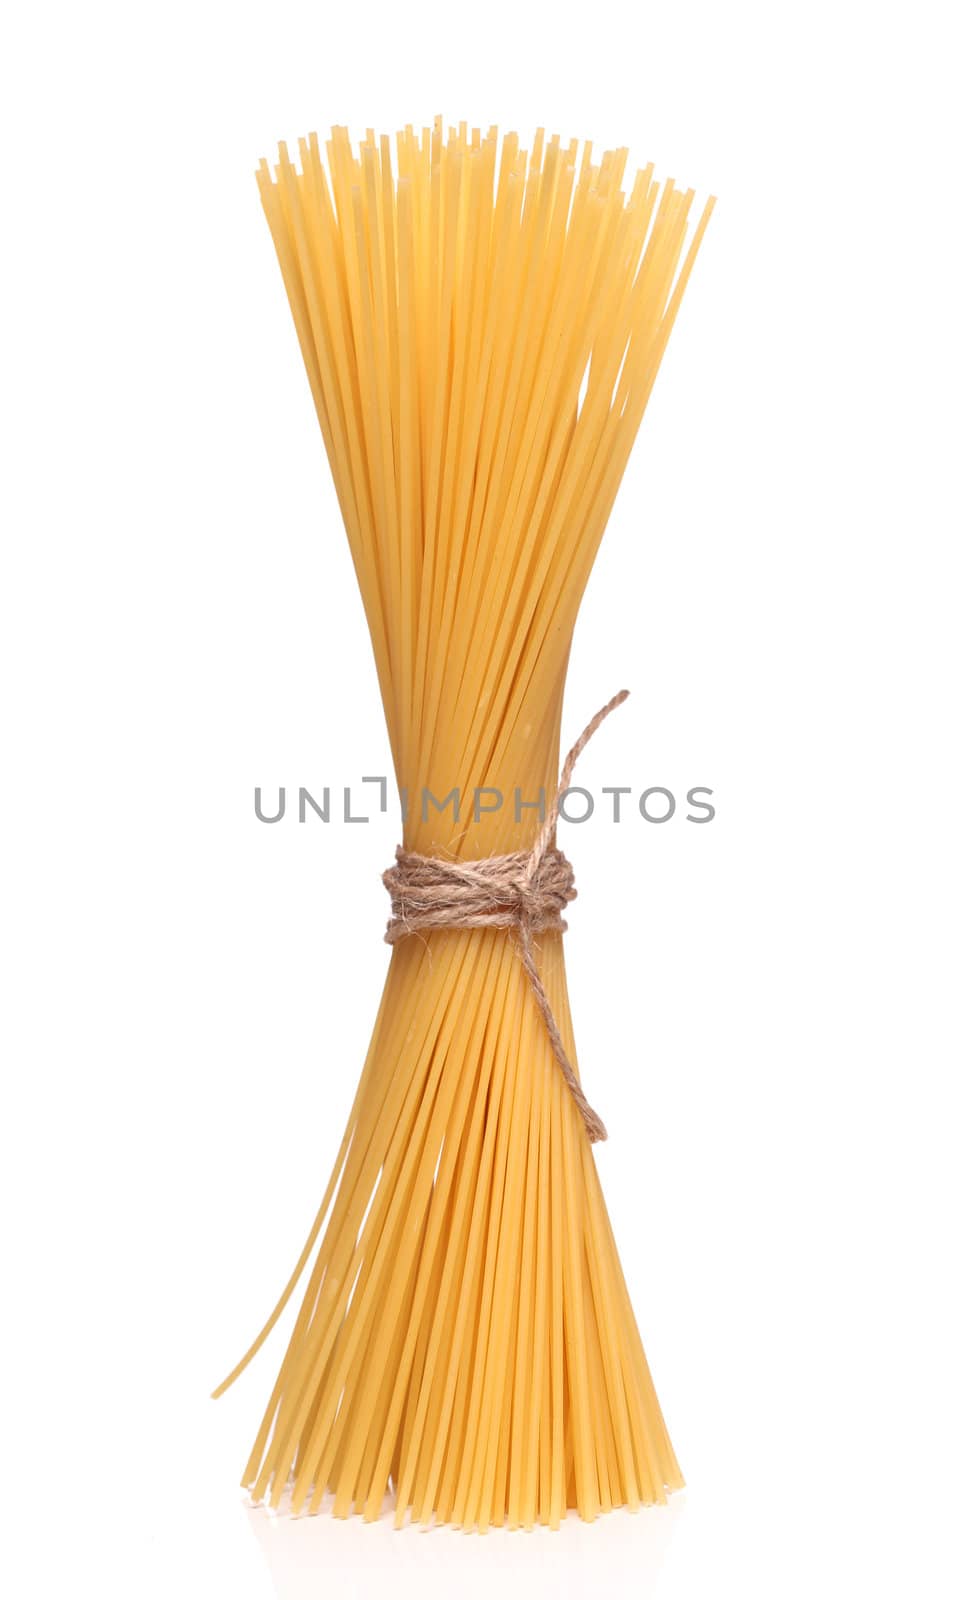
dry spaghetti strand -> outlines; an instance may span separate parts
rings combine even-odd
[[[413,793],[554,792],[567,661],[578,608],[711,211],[711,199],[692,228],[692,196],[644,169],[625,187],[626,151],[601,156],[539,131],[527,151],[516,136],[436,122],[352,144],[345,129],[300,141],[296,162],[285,148],[257,174],[366,610],[399,787]],[[271,1330],[307,1269],[307,1287],[243,1480],[258,1500],[375,1519],[393,1491],[395,1518],[472,1527],[558,1525],[569,1506],[588,1519],[609,1508],[656,1502],[683,1484],[646,1363],[581,1114],[559,1071],[538,1001],[507,929],[439,927],[395,944],[373,1038],[330,1181],[298,1265],[266,1327],[218,1392],[232,1384]],[[406,853],[464,861],[533,850],[539,813],[503,807],[475,815],[409,809],[402,844]],[[559,929],[548,925],[538,934],[537,973],[565,1060],[578,1075]]]

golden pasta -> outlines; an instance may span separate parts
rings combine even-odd
[[[323,153],[315,135],[259,170],[260,193],[277,253],[366,610],[399,789],[436,796],[556,792],[565,673],[578,607],[711,210],[710,199],[692,226],[693,193],[656,183],[649,165],[625,188],[626,150],[602,154],[538,133],[526,153],[515,134],[441,125],[352,142],[335,127]],[[683,1483],[650,1377],[583,1121],[563,1079],[510,928],[446,927],[397,940],[358,1090],[318,1215],[279,1306],[220,1394],[259,1349],[307,1269],[307,1287],[243,1480],[257,1499],[377,1519],[390,1496],[397,1520],[522,1527],[660,1501]],[[402,837],[406,851],[463,862],[529,849],[541,823],[536,806],[517,812],[510,800],[490,809],[408,806]],[[538,970],[569,1061],[577,1068],[559,930],[537,936]]]

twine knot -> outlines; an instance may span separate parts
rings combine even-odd
[[[591,1143],[608,1138],[604,1124],[587,1100],[565,1050],[536,962],[533,934],[548,930],[566,931],[563,912],[576,895],[572,865],[554,842],[560,803],[581,752],[607,716],[627,698],[628,690],[620,691],[592,718],[565,759],[554,801],[530,850],[464,861],[421,855],[397,846],[395,863],[381,878],[391,897],[391,916],[384,939],[392,945],[408,935],[436,929],[500,927],[515,930],[520,957],[562,1075],[582,1117]]]
[[[531,851],[486,857],[476,861],[458,861],[420,855],[397,846],[396,865],[386,871],[382,879],[392,898],[392,917],[384,937],[392,945],[407,934],[427,928],[454,927],[513,927],[524,923],[534,932],[567,928],[562,913],[576,894],[573,870],[564,853],[551,844],[533,870]]]

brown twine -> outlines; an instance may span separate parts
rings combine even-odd
[[[460,862],[425,856],[396,847],[396,864],[383,873],[383,881],[391,896],[391,917],[384,938],[390,945],[411,934],[435,929],[495,927],[512,928],[517,932],[519,954],[563,1078],[582,1117],[591,1143],[607,1139],[605,1125],[587,1100],[568,1057],[537,966],[533,935],[544,930],[566,931],[563,910],[576,896],[572,866],[554,843],[560,804],[582,751],[609,714],[626,700],[629,691],[621,690],[592,718],[565,758],[554,800],[530,850]]]

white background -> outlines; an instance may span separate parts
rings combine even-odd
[[[3,66],[4,250],[3,906],[5,923],[3,1440],[8,1476],[0,1571],[10,1596],[489,1596],[904,1596],[958,1596],[959,1342],[958,202],[955,50],[947,6],[702,4],[235,5],[23,7],[7,24]],[[207,1397],[267,1314],[307,1231],[341,1133],[387,963],[379,873],[394,848],[395,816],[358,828],[256,824],[252,787],[353,782],[389,760],[363,619],[252,169],[277,140],[341,121],[388,130],[435,114],[627,146],[719,203],[588,594],[570,668],[566,733],[624,683],[634,692],[584,758],[581,782],[712,786],[719,812],[711,826],[594,823],[565,831],[582,889],[566,948],[583,1075],[613,1134],[597,1156],[644,1339],[689,1489],[666,1511],[484,1539],[331,1522],[280,1523],[245,1508],[236,1484],[282,1351],[280,1337],[216,1407]]]

